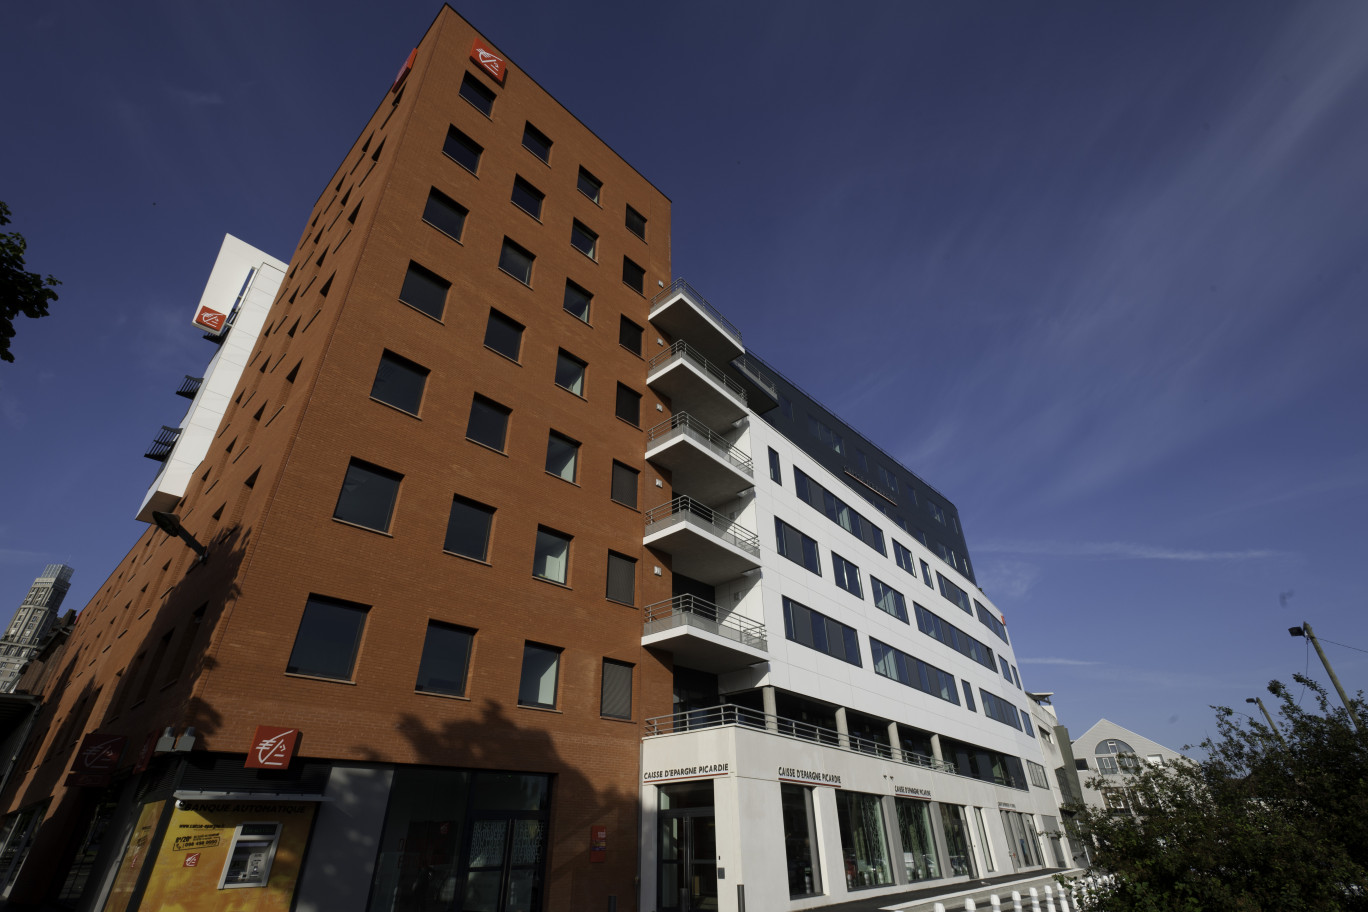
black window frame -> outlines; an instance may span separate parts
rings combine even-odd
[[[532,277],[536,259],[536,255],[526,248],[505,236],[502,243],[498,265],[498,269],[528,287],[532,287]],[[525,268],[518,273],[507,267],[513,263],[506,258],[511,250],[514,256],[526,259]],[[519,273],[525,271],[525,275]]]
[[[559,683],[560,666],[564,650],[560,647],[525,640],[523,658],[521,666],[517,705],[525,707],[556,710],[560,694]],[[539,699],[531,700],[524,700],[524,695],[532,684],[538,683],[537,679],[529,682],[528,675],[529,666],[528,659],[530,653],[539,653],[551,658],[549,668],[554,670],[553,692],[551,702],[544,702]]]
[[[464,222],[469,213],[468,209],[433,186],[430,191],[423,213],[422,221],[459,243],[462,239]]]
[[[597,262],[598,256],[598,245],[599,235],[578,219],[572,219],[572,227],[570,241],[572,247],[590,259]]]
[[[520,363],[521,345],[523,334],[526,328],[523,324],[495,308],[490,308],[483,344],[485,348],[498,354],[516,363]],[[501,347],[505,340],[510,338],[515,341],[510,353],[507,347]],[[491,333],[496,333],[495,337],[491,342]],[[504,338],[499,338],[498,333],[502,333]]]
[[[384,348],[370,394],[370,398],[416,417],[420,414],[427,379],[430,374],[430,369]],[[393,379],[385,378],[387,367]]]
[[[611,601],[630,606],[635,606],[637,559],[625,554],[609,550],[607,560],[605,598]]]
[[[506,453],[508,431],[512,409],[476,392],[473,397],[465,435],[467,440],[501,453]],[[476,408],[483,408],[487,414],[500,413],[503,419],[502,427],[497,446],[489,440],[472,435],[472,426],[476,423]]]
[[[580,398],[586,398],[584,393],[587,380],[587,362],[564,349],[558,349],[556,368],[553,380],[558,387]],[[572,363],[578,366],[579,370],[578,384],[581,389],[577,390],[561,382],[562,376],[562,363]]]
[[[510,200],[519,209],[540,222],[542,209],[545,198],[545,193],[520,175],[515,175]]]
[[[863,600],[863,588],[860,576],[860,569],[857,565],[832,550],[830,553],[832,565],[833,580],[839,588]]]
[[[602,660],[601,678],[600,715],[604,718],[631,721],[632,715],[634,664],[606,658]],[[613,674],[609,674],[609,668],[614,669]]]
[[[777,516],[775,520],[776,540],[776,551],[783,556],[820,577],[822,576],[820,556],[820,551],[817,541]],[[791,541],[789,533],[794,537]],[[796,554],[789,553],[796,550]]]
[[[625,226],[629,231],[640,239],[646,241],[646,234],[647,218],[627,203],[625,215]],[[633,216],[639,221],[639,229],[634,227]]]
[[[465,71],[458,94],[468,103],[485,116],[492,119],[492,113],[498,95],[470,71]]]
[[[619,346],[641,358],[644,344],[644,328],[630,319],[625,315],[620,315],[619,337],[618,342]],[[628,344],[635,339],[635,346]]]
[[[411,260],[398,296],[400,302],[440,322],[443,318],[452,283],[421,264]],[[440,288],[440,302],[435,296]]]
[[[549,165],[552,149],[554,142],[543,132],[529,121],[525,123],[524,133],[520,144],[542,162]],[[533,144],[529,145],[529,135]]]
[[[617,460],[613,460],[610,482],[610,499],[615,502],[634,510],[638,509],[639,495],[640,471],[628,465]],[[625,492],[628,474],[630,474],[632,496],[630,502],[619,497],[621,493]]]
[[[471,173],[478,176],[480,164],[484,150],[483,146],[451,124],[443,145],[443,153]],[[453,149],[463,150],[473,161],[472,165],[461,157],[453,153]]]
[[[286,674],[352,682],[370,606],[346,600],[311,593],[306,600],[286,668]],[[342,637],[334,637],[338,642],[328,645],[342,650],[335,656],[329,657],[328,662],[337,662],[335,667],[327,667],[321,662],[315,667],[304,666],[300,650],[306,632],[316,634],[315,629],[332,621],[323,612],[330,612],[333,619],[346,616],[355,626],[349,638],[344,629]],[[346,657],[344,662],[340,657],[344,652]],[[344,664],[346,673],[341,673]],[[347,647],[348,637],[351,641]]]
[[[641,410],[642,394],[620,382],[617,385],[615,404],[615,416],[620,419],[635,427],[641,428]],[[632,404],[632,416],[628,417],[624,412],[624,408],[627,403]]]
[[[579,321],[587,325],[591,325],[592,305],[594,294],[571,279],[567,279],[565,293],[563,300],[563,310]],[[582,316],[570,307],[572,301],[578,304],[582,296],[583,312]]]
[[[554,429],[550,429],[548,433],[547,451],[545,469],[546,473],[573,484],[578,484],[579,455],[582,443]],[[553,470],[552,466],[553,446],[558,442],[568,446],[571,456],[569,461],[570,475],[569,479],[561,472]]]
[[[851,627],[788,597],[782,597],[786,639],[857,667],[863,667],[858,631]],[[839,641],[839,647],[833,644],[833,640]]]
[[[443,552],[485,563],[489,563],[489,552],[492,541],[492,529],[496,508],[478,501],[456,494],[453,498],[443,543]],[[481,537],[482,543],[477,555],[474,550],[459,550],[453,545],[464,544],[462,538],[474,542],[474,524],[457,526],[458,519],[462,517],[473,517],[477,515],[484,516],[484,527]],[[460,530],[461,537],[453,540],[453,530]]]
[[[414,687],[415,692],[465,698],[468,687],[475,629],[429,618]],[[459,666],[459,681],[450,676],[438,676],[439,668],[442,672]],[[449,664],[453,658],[459,658],[458,666]],[[453,644],[461,643],[462,648],[453,649]],[[434,630],[440,631],[439,636],[433,637]]]
[[[389,535],[403,475],[387,468],[354,457],[349,461],[333,514],[334,520]],[[361,509],[355,502],[348,504],[344,514],[344,501],[361,495],[368,499],[375,498],[377,506],[380,499],[373,491],[379,491],[378,481],[391,482],[382,525],[374,525],[370,522],[377,514],[371,515],[371,508]],[[375,485],[372,493],[359,494],[361,487],[368,484]]]
[[[582,166],[579,166],[577,178],[577,190],[597,205],[601,205],[601,195],[603,182]],[[586,184],[592,188],[594,192],[589,194],[585,189]]]
[[[640,294],[644,296],[646,269],[624,255],[623,260],[622,280],[625,285]]]

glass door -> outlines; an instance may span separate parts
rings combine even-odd
[[[540,814],[476,813],[472,821],[466,868],[464,903],[459,907],[465,912],[540,912],[540,874],[545,841],[545,826]]]
[[[660,912],[715,912],[718,907],[715,819],[713,808],[661,810],[659,876]]]

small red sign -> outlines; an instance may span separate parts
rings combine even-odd
[[[193,320],[194,324],[215,333],[221,333],[225,329],[227,316],[206,306],[200,306]]]
[[[199,862],[201,853],[196,852],[187,854],[183,862],[183,867],[196,867]]]
[[[606,862],[607,848],[607,827],[602,825],[595,825],[591,827],[590,840],[590,862]]]
[[[391,88],[391,92],[397,91],[411,70],[416,60],[417,48],[414,48],[407,57],[406,61],[396,76]]]
[[[297,749],[300,732],[296,729],[273,726],[258,726],[246,759],[245,768],[283,769],[287,767],[294,756]]]
[[[91,732],[84,737],[73,761],[72,772],[78,774],[99,774],[111,772],[117,767],[127,741],[125,736]]]
[[[470,59],[485,70],[501,87],[505,81],[507,69],[505,59],[496,54],[485,45],[482,40],[477,38],[472,48]]]

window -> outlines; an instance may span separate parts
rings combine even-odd
[[[577,186],[578,190],[592,201],[600,204],[600,198],[602,182],[581,166],[578,171]]]
[[[932,827],[930,802],[905,798],[894,798],[898,824],[902,837],[904,866],[909,883],[940,878],[940,861]]]
[[[333,516],[339,520],[382,532],[388,531],[402,475],[352,458],[349,464]]]
[[[1024,690],[1017,670],[1016,666],[1012,665],[1012,673],[1016,686],[1020,689]]]
[[[886,554],[883,532],[862,515],[808,476],[795,466],[794,470],[795,488],[798,497],[877,551],[881,554]]]
[[[1005,626],[1000,618],[975,599],[973,603],[980,621],[1005,643],[1009,643]],[[1004,672],[1011,681],[1012,676],[1004,670]]]
[[[554,709],[556,705],[559,661],[561,649],[527,642],[525,646],[520,680],[518,705]]]
[[[896,563],[901,568],[910,573],[915,577],[917,572],[914,559],[909,549],[895,540],[893,542],[893,549]]]
[[[839,587],[859,598],[863,597],[858,567],[840,556],[833,551],[831,555],[833,570],[833,578]]]
[[[877,674],[959,706],[959,699],[953,675],[871,637],[869,639],[874,670]]]
[[[834,431],[819,419],[809,415],[808,420],[809,433],[837,453],[843,455],[845,454],[845,447],[843,437],[838,433]]]
[[[626,215],[625,222],[627,229],[643,240],[645,240],[646,228],[647,221],[645,217],[629,205],[626,208]]]
[[[463,77],[462,85],[459,91],[460,96],[480,111],[487,116],[492,116],[492,111],[496,95],[470,73],[466,72]]]
[[[784,596],[783,605],[786,637],[790,640],[856,666],[862,666],[857,634],[854,629],[790,599]]]
[[[608,555],[607,568],[607,583],[606,598],[633,606],[635,599],[636,559],[610,551]]]
[[[972,614],[969,597],[965,591],[939,573],[936,573],[942,595],[965,612]]]
[[[467,439],[484,445],[500,452],[504,452],[508,422],[511,410],[476,393],[473,399],[466,435]]]
[[[997,667],[993,651],[982,642],[966,634],[958,628],[946,622],[919,604],[913,603],[919,630],[983,665],[996,673]]]
[[[885,488],[896,496],[899,490],[897,476],[880,464],[877,468],[879,481]]]
[[[540,220],[544,194],[521,177],[516,175],[510,201],[536,219]]]
[[[782,472],[779,454],[772,448],[768,448],[769,469],[771,480],[778,484],[782,484]]]
[[[968,680],[962,680],[962,687],[965,700],[965,706],[971,711],[975,712],[977,711],[972,692],[972,688]]]
[[[642,353],[643,328],[623,315],[620,319],[619,344],[639,357]]]
[[[909,623],[905,600],[902,593],[879,580],[871,575],[871,585],[874,602],[878,608],[905,623]]]
[[[1021,731],[1021,719],[1018,715],[1018,710],[1010,703],[980,688],[980,694],[984,707],[984,714],[995,720]]]
[[[555,379],[557,385],[583,398],[586,363],[563,350],[558,351]]]
[[[474,630],[435,621],[429,621],[425,638],[415,690],[430,693],[465,696],[467,678]]]
[[[361,636],[369,606],[316,595],[309,595],[287,666],[289,673],[350,681]]]
[[[998,660],[1000,664],[1003,676],[1011,683],[1012,679],[1009,663],[1004,656],[998,656]]]
[[[1028,713],[1024,710],[1018,710],[1021,716],[1024,732],[1034,738],[1035,736],[1033,723]]]
[[[611,499],[626,506],[636,509],[637,501],[639,472],[624,464],[614,461],[612,467],[611,490]]]
[[[553,430],[549,433],[546,462],[546,471],[566,481],[575,482],[576,477],[579,443]]]
[[[622,282],[634,290],[644,294],[645,269],[628,258],[624,256],[622,272]]]
[[[453,499],[443,549],[448,552],[481,561],[487,561],[494,508],[457,495]]]
[[[587,324],[590,319],[590,309],[592,294],[572,281],[567,280],[563,304],[564,310],[583,322]]]
[[[502,247],[499,262],[499,268],[522,283],[530,286],[533,263],[536,257],[525,249],[505,237]]]
[[[931,588],[935,588],[932,581],[930,568],[927,562],[923,560],[920,564],[925,585]]]
[[[472,173],[477,173],[483,151],[483,147],[461,131],[452,126],[449,130],[443,148],[444,153]]]
[[[519,360],[521,340],[524,326],[496,310],[490,309],[484,341],[486,347],[516,362]]]
[[[411,261],[399,297],[400,301],[438,320],[442,319],[450,283],[429,270]]]
[[[549,138],[529,122],[525,126],[522,142],[522,146],[544,162],[549,164],[549,160],[553,143]]]
[[[780,554],[801,565],[814,574],[821,575],[819,553],[816,541],[780,519],[775,517],[777,549]]]
[[[382,355],[370,396],[375,399],[415,415],[418,414],[429,370],[386,349]]]
[[[892,884],[894,880],[886,837],[880,796],[841,789],[836,791],[837,812],[847,890],[851,890]]]
[[[535,577],[564,585],[568,578],[568,560],[571,537],[543,527],[538,527],[536,536],[533,573]]]
[[[932,516],[943,525],[946,523],[945,513],[942,507],[928,500],[927,503],[928,509]]]
[[[601,697],[601,715],[608,718],[631,719],[633,665],[604,658],[602,666]]]
[[[597,259],[597,234],[575,219],[572,223],[571,243],[573,247],[592,259]]]
[[[615,413],[617,417],[635,426],[640,426],[640,410],[641,394],[620,383],[617,387]]]
[[[423,220],[459,242],[462,235],[464,220],[469,211],[433,187],[430,192],[423,214]]]

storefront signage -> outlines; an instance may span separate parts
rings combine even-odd
[[[728,775],[729,771],[729,763],[707,764],[695,766],[649,771],[643,773],[643,782],[658,782],[697,778],[711,778]]]
[[[245,768],[283,769],[288,767],[296,752],[300,733],[297,729],[272,726],[258,726],[246,759]]]
[[[841,775],[781,766],[778,770],[778,779],[785,781],[789,781],[820,785],[832,786],[837,788],[841,788]]]
[[[84,738],[73,761],[72,773],[110,773],[116,768],[125,746],[127,738],[121,735],[112,735],[90,732]]]
[[[200,853],[189,853],[185,858],[183,862],[183,867],[195,867],[199,865]]]
[[[931,792],[926,789],[898,785],[894,785],[894,796],[917,798],[930,800],[931,796]]]
[[[410,53],[392,83],[391,92],[397,91],[404,81],[410,72],[415,62],[418,49],[414,48]]]
[[[607,827],[600,825],[595,825],[590,827],[590,862],[606,862],[607,850]]]
[[[997,806],[1001,809],[1006,809],[1015,810],[1016,806],[1011,803],[999,801]]]
[[[504,59],[490,50],[478,37],[474,43],[470,55],[470,59],[484,70],[502,87],[506,77],[506,63]]]
[[[221,335],[226,327],[227,315],[206,306],[201,305],[197,310],[193,319],[193,324],[215,335]]]

